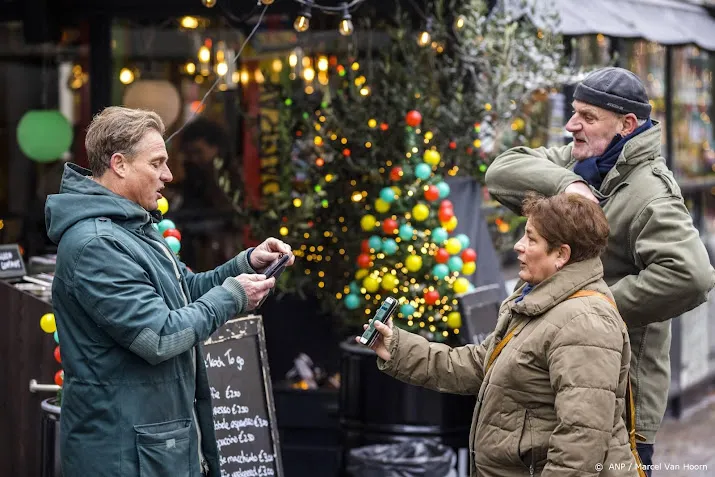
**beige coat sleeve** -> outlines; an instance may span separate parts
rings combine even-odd
[[[420,386],[437,391],[458,394],[473,395],[477,394],[484,378],[483,366],[487,350],[493,338],[492,333],[479,345],[470,345],[454,348],[444,344],[430,342],[420,336],[395,327],[392,342],[390,346],[391,358],[388,362],[378,358],[378,368],[387,374],[407,383]]]
[[[556,426],[550,437],[546,464],[542,477],[598,476],[597,464],[603,464],[612,433],[624,342],[619,318],[605,317],[593,312],[586,312],[573,318],[555,334],[547,351],[547,361],[551,385],[555,395]]]
[[[521,215],[521,205],[528,191],[533,191],[545,196],[554,196],[564,191],[567,186],[575,182],[585,182],[582,178],[565,167],[571,160],[571,144],[562,147],[533,149],[526,147],[518,147],[510,149],[497,157],[487,170],[485,180],[488,189],[491,195],[502,204]]]

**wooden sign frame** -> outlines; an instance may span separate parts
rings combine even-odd
[[[204,343],[204,352],[212,345],[231,340],[239,340],[252,337],[256,340],[259,353],[259,357],[262,376],[264,398],[267,410],[275,465],[276,477],[284,477],[283,465],[280,450],[279,432],[277,427],[276,412],[268,361],[265,334],[261,315],[249,315],[232,319],[228,321],[208,339]],[[211,377],[209,369],[209,382]]]

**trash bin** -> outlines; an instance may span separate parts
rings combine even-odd
[[[59,448],[59,429],[60,407],[56,405],[56,398],[45,399],[41,402],[42,416],[42,462],[41,477],[62,477]]]
[[[431,440],[412,440],[393,444],[378,444],[351,449],[348,455],[348,460],[346,468],[348,475],[355,477],[415,477],[419,476],[440,477],[446,477],[453,474],[456,458],[454,450],[450,447]]]

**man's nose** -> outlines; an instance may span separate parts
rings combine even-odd
[[[170,170],[167,165],[164,171],[163,170],[160,179],[161,181],[166,183],[171,182],[172,182],[173,178],[173,176]]]
[[[580,122],[574,119],[574,116],[572,116],[567,123],[565,127],[566,130],[573,133],[573,132],[578,131],[582,128]]]

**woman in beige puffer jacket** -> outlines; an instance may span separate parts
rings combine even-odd
[[[626,327],[616,309],[608,288],[602,279],[603,271],[599,256],[606,246],[609,228],[599,205],[572,193],[548,198],[529,198],[524,209],[528,218],[525,235],[515,246],[520,264],[520,278],[525,282],[501,306],[495,331],[480,344],[453,348],[443,344],[431,343],[419,336],[389,325],[376,325],[381,336],[374,345],[380,369],[402,381],[443,392],[478,395],[470,435],[470,475],[487,477],[536,476],[620,476],[637,477],[639,473],[624,419],[630,357],[630,347]]]

